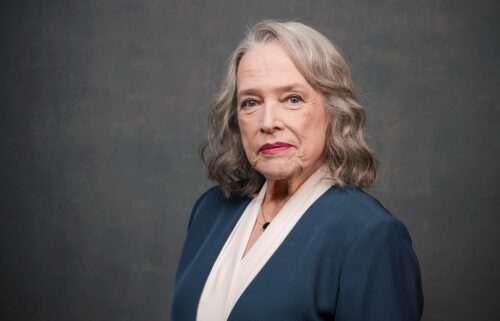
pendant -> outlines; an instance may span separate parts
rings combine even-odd
[[[265,229],[269,226],[270,222],[265,222],[262,227],[264,231],[265,230],[267,230]]]

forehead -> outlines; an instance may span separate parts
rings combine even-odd
[[[282,47],[277,44],[265,44],[249,51],[243,56],[239,64],[237,74],[237,83],[238,93],[249,89],[262,90],[272,90],[279,87],[281,88],[291,84],[301,84],[306,87],[310,87],[306,80],[301,74],[291,59]]]

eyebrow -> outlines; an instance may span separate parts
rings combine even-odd
[[[271,91],[274,92],[279,92],[279,93],[296,90],[305,90],[304,86],[302,84],[298,83],[293,83],[291,84],[279,87],[272,88]],[[247,95],[256,95],[260,93],[262,91],[258,88],[247,88],[249,89],[244,89],[240,91],[238,89],[237,93],[237,97],[239,97]]]

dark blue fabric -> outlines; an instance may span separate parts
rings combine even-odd
[[[311,206],[297,223],[273,255],[242,294],[227,320],[234,321],[307,321],[312,320],[361,321],[409,321],[420,320],[423,306],[423,301],[419,265],[413,250],[410,237],[403,223],[391,215],[376,199],[356,188],[340,188],[332,187]],[[194,206],[189,222],[187,235],[176,274],[170,317],[170,321],[195,321],[197,308],[204,284],[217,257],[225,242],[250,200],[246,197],[225,198],[218,187],[214,187],[201,196]]]

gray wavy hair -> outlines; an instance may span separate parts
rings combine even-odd
[[[238,65],[243,55],[252,49],[267,43],[278,43],[288,54],[298,70],[310,85],[321,92],[325,101],[325,106],[331,117],[331,123],[327,131],[324,158],[334,180],[333,184],[337,186],[348,185],[363,188],[369,187],[376,179],[378,162],[365,140],[363,130],[365,123],[366,114],[355,93],[347,64],[335,46],[319,32],[301,22],[279,22],[272,20],[266,20],[258,23],[251,29],[229,58],[226,74],[209,112],[208,139],[201,145],[200,153],[206,167],[208,178],[217,182],[226,196],[235,195],[255,195],[265,181],[264,177],[251,166],[244,152],[237,118],[236,77]]]

